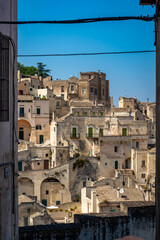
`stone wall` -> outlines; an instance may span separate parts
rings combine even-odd
[[[128,215],[126,214],[119,216],[114,215],[112,212],[109,217],[101,214],[81,215],[75,215],[75,224],[59,224],[53,225],[39,226],[19,228],[19,240],[26,240],[30,239],[35,240],[37,239],[42,240],[56,240],[61,239],[66,240],[70,239],[71,240],[111,240],[129,235],[134,235],[143,238],[147,240],[155,240],[155,206],[145,206],[139,207],[128,208]]]

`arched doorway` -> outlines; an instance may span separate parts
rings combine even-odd
[[[21,140],[30,141],[31,130],[31,126],[29,122],[25,120],[19,120],[18,123],[18,138]]]
[[[55,206],[63,203],[64,201],[64,197],[65,193],[64,186],[55,178],[48,178],[44,180],[41,185],[41,202],[46,206]]]
[[[23,177],[19,179],[18,184],[18,195],[23,195],[21,194],[25,195],[34,196],[34,184],[31,179],[24,177]]]

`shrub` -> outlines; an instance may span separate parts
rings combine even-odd
[[[60,208],[59,211],[62,211],[62,208]]]
[[[65,212],[68,212],[68,209],[65,209]]]

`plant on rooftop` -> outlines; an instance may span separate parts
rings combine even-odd
[[[65,209],[65,212],[68,212],[68,209]]]

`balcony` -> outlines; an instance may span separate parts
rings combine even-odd
[[[91,139],[98,139],[101,135],[98,133],[87,133],[86,136],[86,138]]]
[[[73,134],[75,133],[71,133],[70,136],[71,139],[79,139],[80,138],[80,134],[79,133]]]

